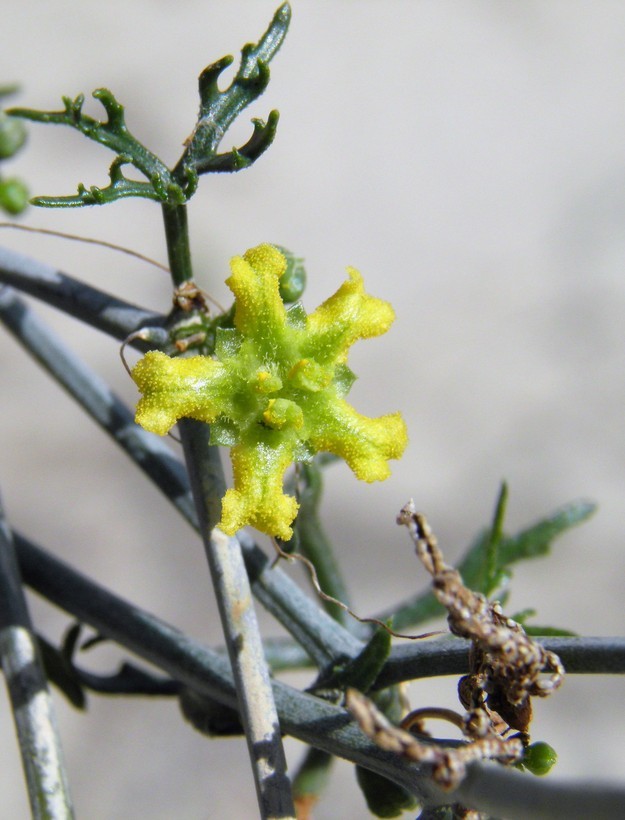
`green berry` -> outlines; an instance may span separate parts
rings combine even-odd
[[[525,751],[522,763],[531,773],[537,776],[542,776],[546,775],[557,761],[557,753],[550,745],[544,742],[535,742],[528,747]]]
[[[9,178],[4,180],[0,180],[0,208],[13,215],[19,214],[27,207],[29,198],[29,193],[24,183],[19,178]]]
[[[21,121],[0,113],[0,159],[5,159],[13,156],[25,142],[26,136],[26,131]]]

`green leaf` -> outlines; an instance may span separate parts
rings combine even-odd
[[[579,637],[578,633],[563,628],[538,625],[530,625],[524,624],[523,627],[527,635],[535,637]]]
[[[353,687],[366,694],[373,685],[390,654],[391,646],[391,636],[389,632],[381,627],[377,627],[372,636],[358,655],[334,673],[330,682],[324,681],[324,686],[343,689],[349,687]]]
[[[62,197],[36,197],[32,204],[47,207],[78,207],[88,205],[105,204],[127,196],[141,196],[173,204],[184,202],[186,197],[181,187],[174,179],[166,165],[135,138],[126,126],[124,108],[108,89],[103,88],[95,90],[92,96],[102,104],[107,116],[106,120],[99,121],[83,113],[84,95],[80,93],[76,98],[63,97],[64,109],[60,111],[42,111],[24,108],[14,108],[8,112],[13,116],[46,124],[67,125],[77,130],[88,138],[114,151],[117,155],[110,169],[111,185],[104,189],[80,185],[76,196]],[[132,182],[124,177],[120,169],[123,164],[131,164],[147,178],[148,182]]]
[[[234,172],[250,166],[271,144],[275,136],[279,115],[273,110],[266,121],[253,119],[253,133],[245,144],[226,153],[218,154],[217,150],[227,130],[241,111],[262,94],[269,81],[268,63],[279,49],[288,29],[291,13],[289,3],[284,3],[276,12],[269,27],[258,43],[244,46],[239,69],[230,86],[222,92],[218,86],[218,77],[232,62],[231,56],[221,59],[204,70],[199,78],[200,108],[198,121],[191,135],[186,141],[186,148],[173,171],[133,136],[126,126],[124,108],[107,88],[100,88],[93,92],[93,97],[102,103],[107,119],[100,121],[83,113],[84,95],[63,98],[63,111],[43,111],[25,108],[14,108],[9,112],[12,116],[48,124],[66,125],[115,152],[117,157],[110,169],[111,184],[104,188],[80,184],[76,195],[35,197],[33,204],[44,207],[78,207],[105,204],[127,197],[141,197],[160,201],[165,207],[181,205],[191,197],[197,188],[199,174],[210,172]],[[148,181],[133,181],[123,175],[119,167],[124,164],[132,164]]]
[[[571,528],[578,525],[588,519],[596,510],[596,503],[584,501],[578,501],[565,506],[555,513],[513,537],[503,538],[500,547],[500,564],[506,566],[518,561],[541,556],[549,553],[553,540],[561,535]]]
[[[200,108],[198,121],[192,134],[187,141],[187,146],[173,173],[179,185],[183,187],[188,177],[211,172],[234,172],[249,166],[265,151],[274,139],[278,120],[278,111],[271,111],[266,124],[260,120],[253,120],[254,132],[246,144],[225,154],[216,154],[220,144],[228,129],[239,114],[263,93],[269,81],[269,62],[278,51],[286,35],[290,21],[291,11],[289,3],[283,3],[276,12],[267,30],[257,44],[247,44],[242,50],[240,66],[230,86],[222,92],[218,86],[219,75],[234,61],[229,55],[208,66],[199,77]]]
[[[519,561],[548,555],[554,540],[572,528],[587,520],[596,510],[595,503],[584,501],[572,502],[551,515],[513,536],[504,535],[503,522],[508,497],[507,486],[503,483],[499,493],[491,526],[478,536],[457,566],[466,586],[489,596],[501,588],[511,577],[511,566]],[[403,603],[395,612],[384,612],[378,617],[382,619],[392,616],[395,629],[401,630],[444,615],[445,611],[429,590]]]

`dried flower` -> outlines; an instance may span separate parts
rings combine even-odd
[[[406,525],[415,544],[417,554],[433,578],[433,591],[439,601],[448,611],[448,623],[452,634],[471,640],[470,663],[470,674],[461,679],[459,686],[460,699],[465,707],[471,711],[468,720],[480,724],[482,716],[479,711],[486,708],[500,718],[498,730],[505,731],[509,727],[525,733],[531,720],[531,696],[545,697],[557,689],[563,681],[564,670],[558,657],[528,636],[520,624],[506,617],[497,602],[491,603],[482,595],[467,588],[457,570],[445,563],[441,550],[424,517],[415,511],[414,504],[410,502],[400,512],[398,523]]]
[[[523,743],[517,738],[504,739],[492,733],[459,746],[447,746],[427,740],[423,742],[409,732],[390,723],[369,699],[355,689],[348,689],[346,693],[346,706],[356,720],[363,732],[382,749],[396,753],[416,762],[432,765],[432,778],[443,789],[450,790],[456,787],[464,777],[467,764],[482,759],[493,759],[507,764],[515,762],[523,756]]]

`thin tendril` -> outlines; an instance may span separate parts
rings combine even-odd
[[[95,238],[85,237],[65,232],[50,229],[46,229],[0,221],[0,228],[7,228],[57,237],[84,243],[97,245],[126,254],[145,262],[169,274],[170,270],[167,266],[135,250],[113,243]],[[225,313],[226,309],[213,297],[209,293],[199,287],[198,289],[205,297],[205,298],[218,308],[220,312]]]
[[[102,246],[134,257],[162,270],[167,273],[170,272],[168,267],[145,255],[133,250],[107,241],[49,229],[39,228],[7,222],[0,222],[0,228],[7,228],[57,237],[80,242]]]
[[[382,628],[394,637],[409,640],[419,640],[443,634],[440,630],[416,635],[399,633],[390,628],[387,624],[377,618],[369,617],[360,617],[344,603],[334,597],[327,594],[322,590],[318,580],[316,568],[312,562],[300,553],[291,553],[285,552],[273,537],[272,542],[277,554],[277,560],[282,558],[288,561],[297,560],[304,564],[308,569],[313,587],[320,598],[337,606],[359,622],[365,624],[373,624]]]
[[[424,707],[412,711],[404,717],[399,725],[403,730],[422,735],[429,736],[428,732],[422,731],[421,726],[423,721],[427,719],[432,719],[443,720],[451,723],[465,733],[465,721],[463,716],[453,710],[440,707]]]

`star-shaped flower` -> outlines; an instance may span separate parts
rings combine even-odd
[[[349,348],[356,340],[384,334],[395,318],[390,304],[365,293],[361,273],[348,267],[349,279],[308,317],[299,303],[286,309],[279,293],[279,280],[287,265],[284,255],[272,245],[263,244],[230,261],[232,274],[226,282],[235,297],[234,328],[218,330],[214,356],[170,357],[161,352],[148,352],[131,373],[143,396],[137,406],[136,421],[146,429],[164,436],[180,417],[193,418],[211,424],[211,443],[230,446],[235,485],[223,498],[220,528],[230,536],[246,524],[288,541],[298,506],[296,499],[283,493],[283,473],[292,462],[309,460],[316,452],[327,451],[343,457],[358,478],[369,482],[389,477],[388,459],[401,457],[407,443],[407,430],[399,412],[372,419],[359,414],[344,400],[355,378],[346,363]]]

